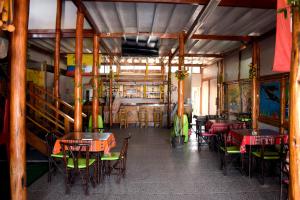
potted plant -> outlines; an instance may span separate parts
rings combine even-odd
[[[177,148],[183,147],[184,141],[183,129],[182,122],[182,117],[181,117],[177,115],[174,118],[174,125],[171,132],[171,141],[172,147]]]

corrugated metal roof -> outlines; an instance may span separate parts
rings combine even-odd
[[[200,12],[203,7],[189,4],[133,3],[103,2],[84,1],[84,4],[99,28],[104,33],[141,33],[145,32],[150,33],[176,33],[189,29],[196,15]],[[201,34],[230,35],[247,35],[251,33],[263,34],[271,30],[275,27],[276,15],[276,10],[257,9],[233,7],[217,7],[197,32]],[[50,0],[31,0],[30,6],[29,29],[55,29],[55,23],[56,1]],[[186,53],[223,53],[239,46],[241,42],[225,41],[193,40],[189,40],[186,45]],[[143,35],[133,36],[124,34],[123,38],[103,39],[113,53],[120,53],[122,41],[128,39],[142,40],[158,42],[160,47],[159,51],[160,55],[166,55],[178,44],[177,40],[171,39],[160,39],[155,36],[147,36]],[[76,8],[71,1],[64,1],[62,28],[66,29],[75,28],[76,18]],[[54,49],[54,41],[49,39],[33,39],[29,42],[50,49]],[[62,41],[62,52],[74,51],[75,43],[74,39],[64,39]],[[84,52],[87,49],[92,50],[92,43],[91,39],[85,39],[84,44]],[[90,27],[85,23],[86,28]]]

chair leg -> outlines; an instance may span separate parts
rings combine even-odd
[[[52,162],[49,157],[48,162],[48,183],[52,182],[51,181],[52,169]]]
[[[227,157],[226,153],[224,153],[224,157],[223,166],[223,173],[226,177],[227,173]]]

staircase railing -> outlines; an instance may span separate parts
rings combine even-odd
[[[49,91],[31,82],[29,82],[28,87],[29,85],[29,90],[30,92],[35,94],[45,99],[49,99],[53,102],[57,101],[59,104],[64,106],[64,108],[68,109],[69,112],[67,113],[74,113],[74,106],[73,106],[59,98],[56,97]],[[88,116],[84,113],[82,113],[83,118]]]

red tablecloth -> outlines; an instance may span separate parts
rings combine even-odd
[[[277,132],[269,129],[261,129],[257,131],[257,135],[252,135],[252,130],[250,129],[239,129],[237,130],[233,129],[229,131],[229,136],[233,144],[240,145],[240,149],[241,153],[246,153],[246,145],[261,145],[264,139],[266,145],[271,145],[280,144],[281,140],[282,136],[284,138],[284,142],[287,143],[288,141],[288,135],[281,135]]]
[[[96,133],[91,133],[77,132],[75,133],[70,133],[56,140],[53,150],[53,153],[56,154],[60,152],[61,152],[61,147],[60,142],[81,142],[85,143],[89,142],[91,144],[90,147],[90,152],[103,152],[106,154],[110,152],[110,149],[116,146],[115,136],[111,133],[100,133],[102,134]]]
[[[223,132],[228,131],[231,125],[235,126],[236,125],[242,125],[245,129],[245,124],[244,122],[229,120],[209,120],[209,123],[211,123],[210,130],[209,128],[209,133],[214,134],[218,133],[219,132]]]

